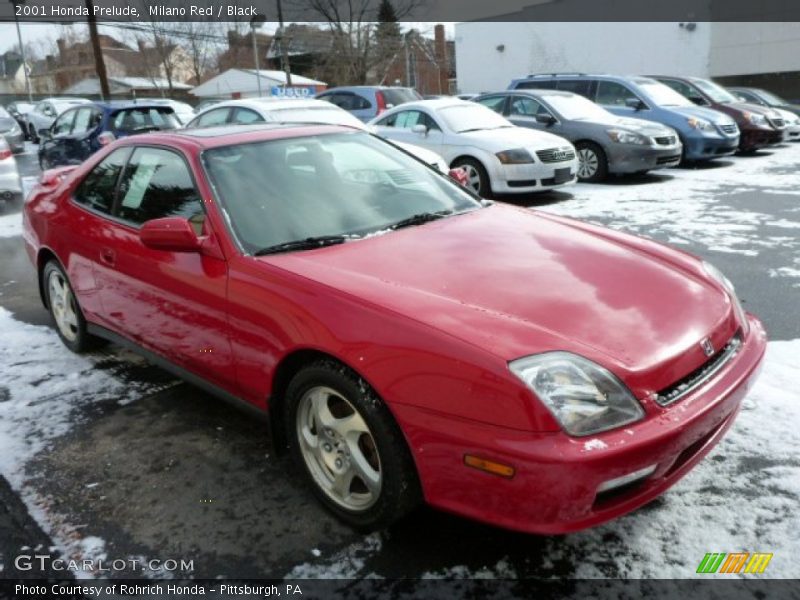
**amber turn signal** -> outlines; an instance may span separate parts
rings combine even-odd
[[[515,473],[515,469],[511,466],[466,454],[468,455],[464,455],[464,464],[470,467],[509,479],[513,477]]]

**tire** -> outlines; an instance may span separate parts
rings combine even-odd
[[[606,154],[598,144],[584,141],[576,143],[575,146],[579,160],[578,169],[578,180],[585,182],[594,183],[602,181],[606,179],[608,175],[608,162]]]
[[[381,530],[421,503],[421,493],[412,457],[400,430],[382,401],[366,382],[346,367],[332,360],[320,360],[305,367],[296,374],[287,388],[284,419],[288,447],[297,471],[302,472],[317,498],[339,519],[361,531]]]
[[[93,349],[103,344],[103,340],[88,333],[86,322],[68,279],[62,268],[55,260],[51,260],[45,266],[42,272],[42,284],[49,310],[57,332],[63,343],[71,350],[76,353],[82,353]]]
[[[478,160],[470,158],[459,158],[450,166],[453,168],[462,168],[466,170],[468,178],[467,186],[477,193],[480,197],[486,197],[490,194],[491,190],[489,177],[484,167]]]
[[[35,126],[31,125],[29,127],[29,131],[30,139],[32,143],[37,144],[39,143],[39,139],[36,131],[35,130]]]

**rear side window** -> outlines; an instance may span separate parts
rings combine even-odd
[[[625,86],[616,82],[610,81],[606,81],[600,80],[598,84],[596,99],[597,104],[609,106],[625,106],[627,100],[640,100],[637,96]]]
[[[367,99],[355,94],[348,92],[343,92],[339,93],[334,93],[320,98],[348,111],[368,109],[371,108],[371,104]]]
[[[129,148],[122,148],[113,152],[96,166],[77,187],[73,199],[80,204],[92,209],[110,215],[114,199],[116,184],[130,150]]]
[[[588,98],[590,95],[590,91],[591,81],[585,80],[559,80],[557,83],[557,89],[560,91],[566,91],[578,94]]]
[[[198,117],[191,125],[197,127],[208,127],[222,125],[226,123],[230,112],[230,108],[217,108],[209,111]]]
[[[528,80],[520,82],[516,85],[515,89],[556,89],[556,82],[552,80]]]
[[[136,108],[121,110],[112,115],[112,126],[115,130],[127,133],[135,133],[155,130],[174,129],[180,126],[172,108],[166,106],[162,107]]]
[[[247,124],[261,122],[265,121],[258,113],[252,110],[243,108],[237,108],[231,120],[232,123],[239,124]]]
[[[121,179],[119,187],[119,203],[115,216],[138,226],[151,219],[174,216],[188,218],[197,227],[198,222],[202,225],[203,215],[203,207],[188,168],[182,157],[172,151],[156,148],[140,147],[134,151]]]

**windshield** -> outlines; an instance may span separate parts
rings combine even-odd
[[[415,90],[408,88],[385,88],[380,90],[383,95],[387,105],[397,106],[407,102],[415,101],[423,98]]]
[[[121,110],[112,115],[112,126],[115,130],[123,132],[131,133],[154,130],[176,129],[181,126],[173,110],[170,106],[160,106],[158,107],[136,108]]]
[[[692,102],[671,88],[659,82],[651,81],[638,84],[640,89],[647,94],[656,105],[664,107],[676,107],[695,106]]]
[[[584,120],[603,121],[616,120],[615,116],[598,105],[582,96],[576,94],[570,95],[562,95],[542,95],[541,97],[548,103],[567,120]]]
[[[731,93],[720,86],[710,81],[704,80],[692,80],[693,84],[710,98],[714,103],[721,103],[738,102],[737,98]]]
[[[322,123],[327,124],[342,125],[364,129],[364,124],[357,118],[351,114],[337,107],[332,105],[328,106],[322,106],[290,107],[272,110],[269,111],[272,116],[272,120],[287,123]]]
[[[363,132],[352,132],[273,140],[209,149],[203,153],[203,162],[231,229],[245,251],[251,254],[276,245],[323,236],[345,236],[356,238],[387,231],[401,221],[423,214],[444,211],[461,212],[480,208],[480,203],[458,185],[385,142]]]
[[[784,99],[770,92],[763,90],[757,90],[757,95],[759,96],[769,104],[772,105],[788,105],[789,103]]]
[[[438,109],[437,113],[445,122],[450,129],[457,133],[476,130],[481,130],[494,129],[506,127],[513,127],[512,123],[492,110],[479,104],[470,103],[450,106]]]

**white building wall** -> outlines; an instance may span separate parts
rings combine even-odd
[[[707,23],[698,23],[692,32],[676,23],[606,23],[556,22],[470,22],[456,24],[455,29],[458,87],[460,92],[478,92],[505,89],[513,78],[537,72],[574,72],[636,74],[662,74],[677,73],[708,77],[712,27]]]
[[[742,75],[793,71],[800,71],[800,23],[792,22],[738,23],[727,22],[711,24],[710,76]]]

